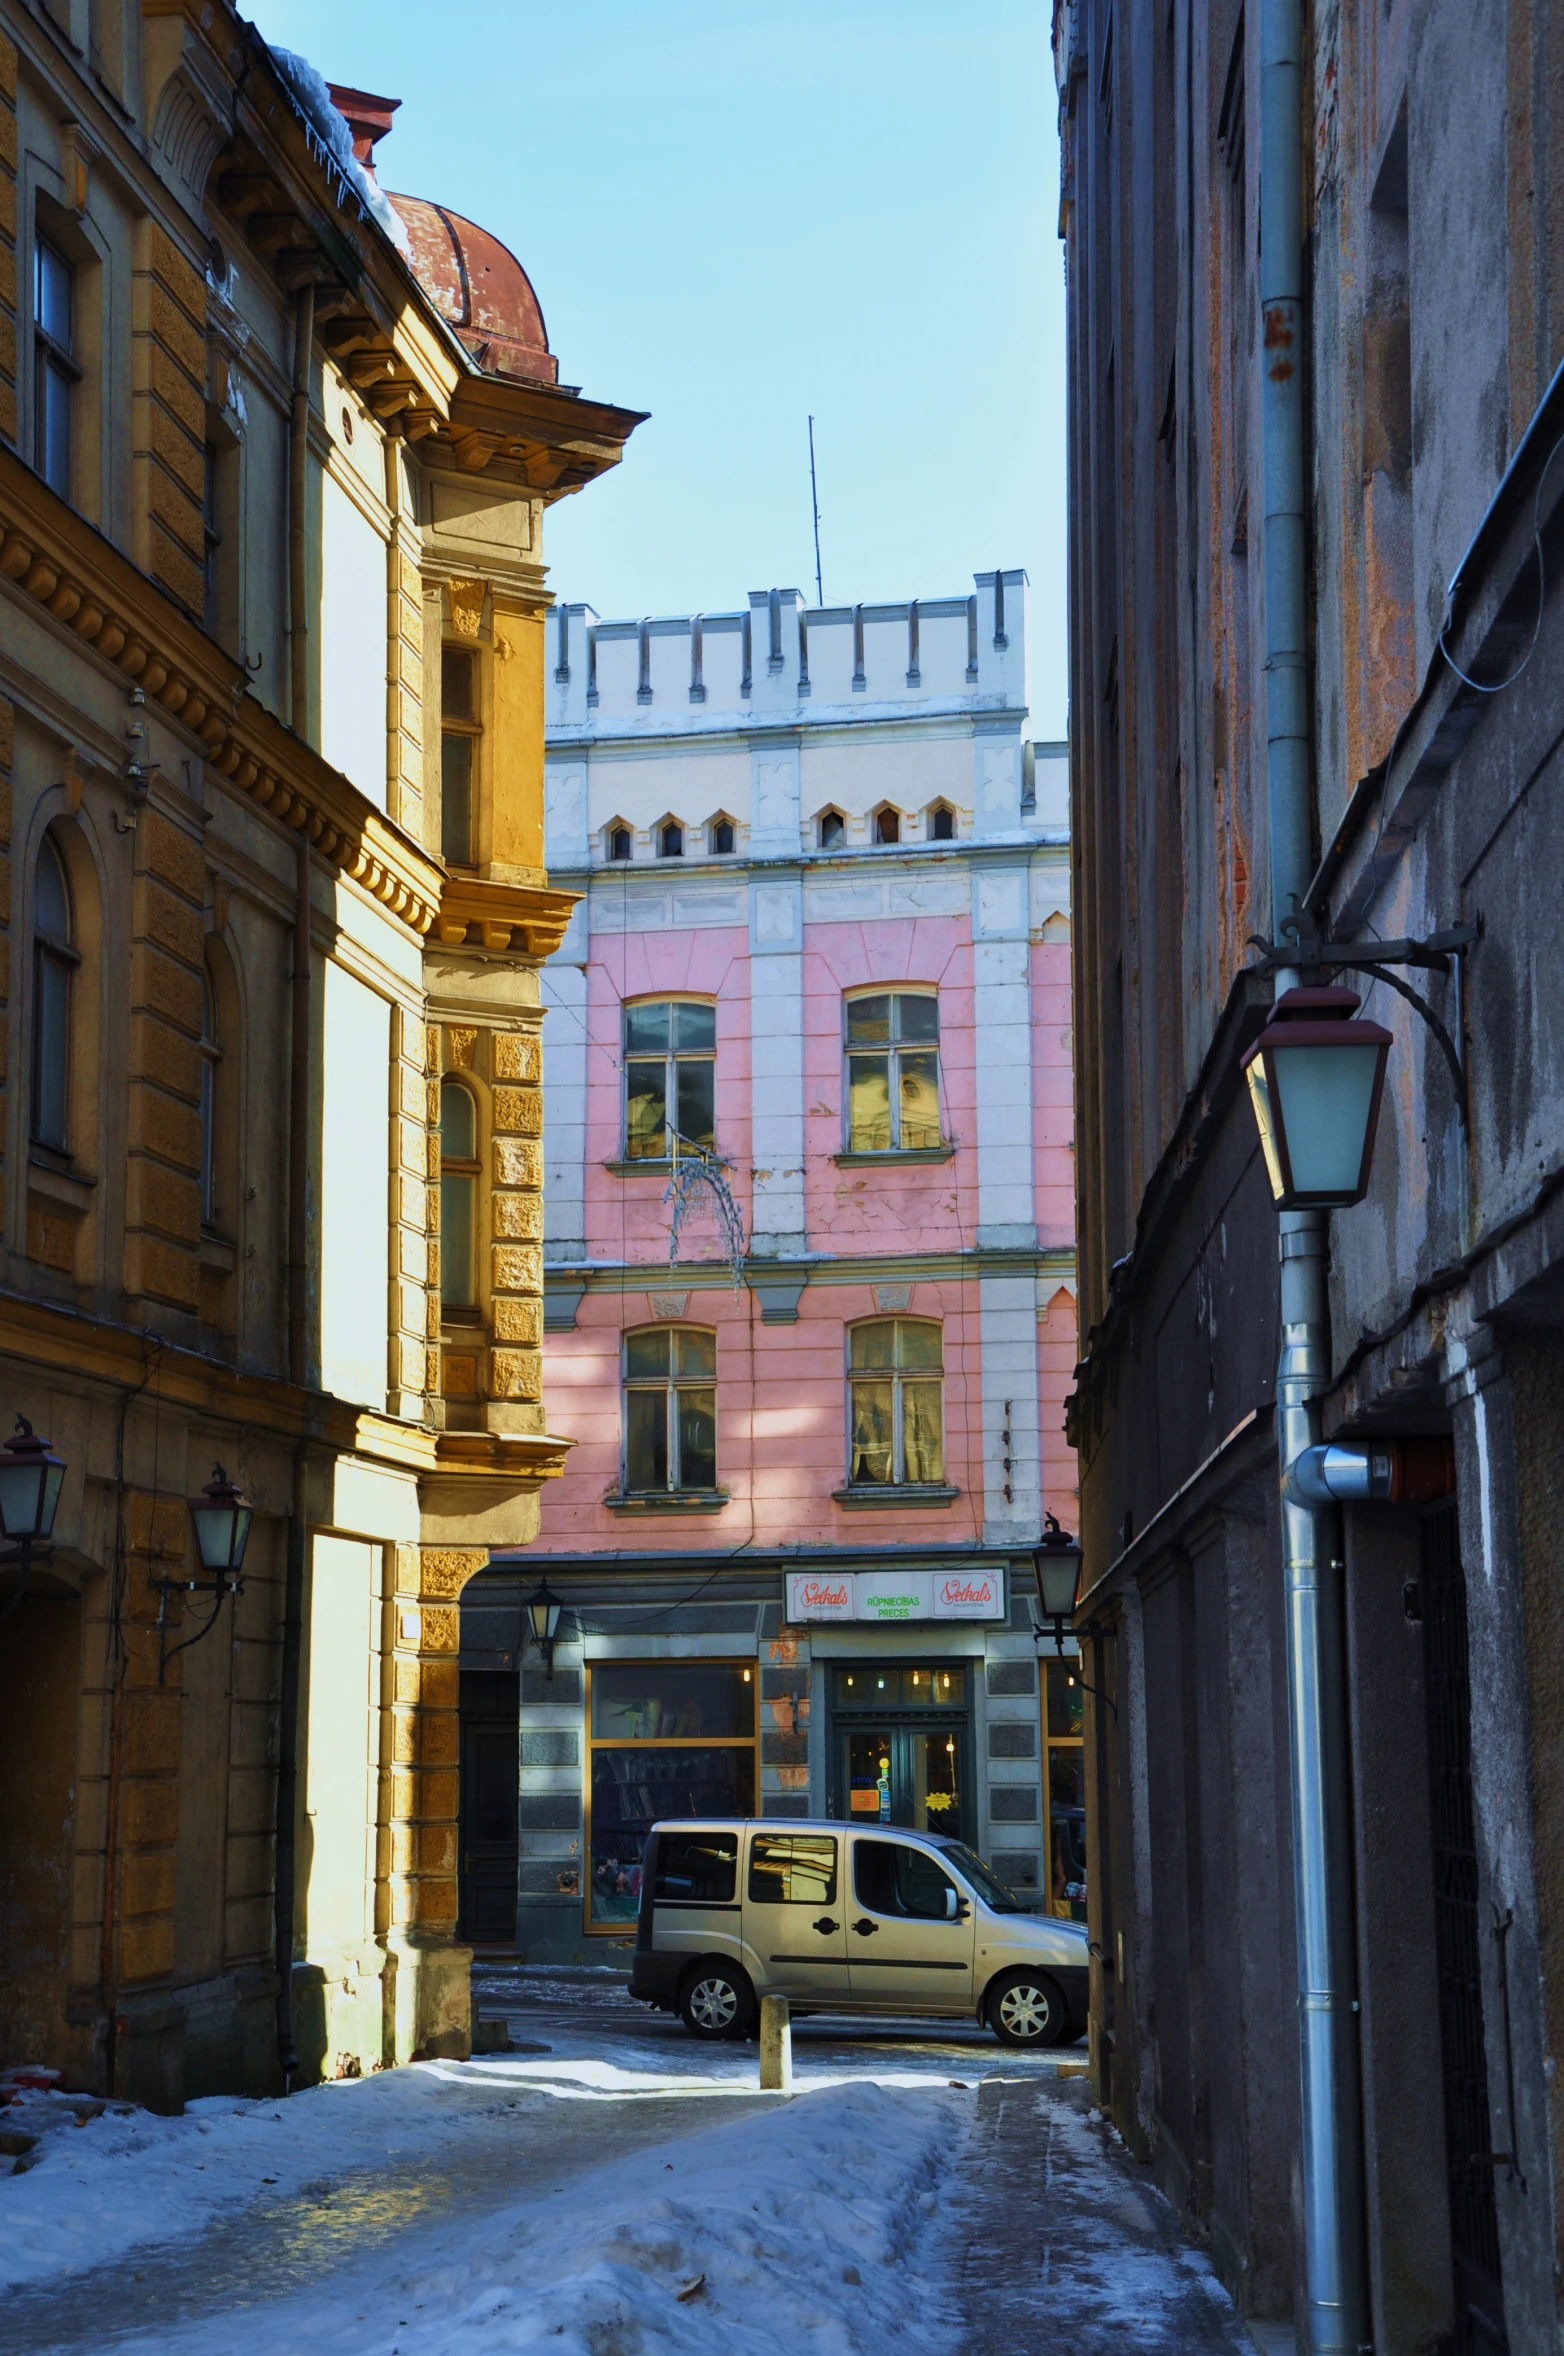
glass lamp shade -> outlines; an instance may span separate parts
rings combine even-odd
[[[45,1543],[51,1535],[66,1467],[65,1462],[53,1454],[48,1440],[35,1435],[26,1418],[18,1415],[15,1436],[0,1449],[0,1527],[8,1541]]]
[[[1381,1025],[1355,1018],[1358,994],[1342,988],[1298,989],[1284,993],[1243,1065],[1274,1201],[1279,1209],[1345,1207],[1360,1201],[1367,1191],[1387,1054],[1393,1035]]]
[[[545,1579],[528,1600],[527,1607],[533,1638],[540,1647],[552,1645],[556,1635],[562,1607],[560,1602],[548,1588]]]
[[[1044,1617],[1056,1622],[1068,1620],[1074,1613],[1078,1592],[1081,1561],[1081,1550],[1078,1541],[1064,1533],[1055,1523],[1033,1555],[1040,1607]]]
[[[253,1516],[253,1507],[228,1479],[222,1465],[216,1465],[212,1477],[199,1497],[190,1501],[190,1510],[200,1562],[207,1575],[236,1575],[241,1568]]]

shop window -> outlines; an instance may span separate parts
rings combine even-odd
[[[668,1000],[635,1003],[625,1007],[625,1159],[669,1159],[674,1134],[679,1145],[714,1150],[715,1007],[707,1002]]]
[[[587,1929],[620,1933],[638,1910],[644,1845],[651,1824],[674,1818],[753,1817],[756,1804],[756,1674],[753,1662],[676,1662],[589,1664],[587,1702],[589,1781]],[[731,1903],[735,1895],[737,1837],[703,1833],[686,1841],[665,1837],[659,1845],[657,1896]],[[725,1881],[725,1899],[712,1895]]]
[[[72,413],[74,393],[82,375],[74,357],[75,274],[67,260],[41,236],[35,244],[34,297],[35,372],[34,387],[34,463],[47,485],[65,500],[72,496]]]
[[[440,1284],[443,1309],[470,1310],[476,1305],[477,1183],[481,1168],[477,1157],[477,1106],[472,1092],[460,1081],[443,1080],[440,1095]]]
[[[470,650],[448,646],[441,650],[441,855],[448,864],[471,867],[476,861],[476,788],[480,734],[477,697],[477,657]]]
[[[717,1488],[715,1398],[716,1336],[709,1331],[689,1327],[661,1326],[626,1335],[624,1347],[624,1488],[627,1495]]]
[[[853,1326],[848,1335],[849,1429],[849,1485],[856,1487],[927,1485],[943,1482],[942,1335],[938,1323],[909,1319],[881,1319]]]
[[[1087,1899],[1084,1788],[1083,1699],[1078,1662],[1068,1659],[1046,1662],[1045,1717],[1046,1781],[1048,1812],[1048,1912],[1083,1923],[1087,1918]]]
[[[847,1150],[856,1153],[887,1153],[937,1150],[942,1146],[939,1093],[939,1004],[935,993],[898,991],[856,996],[845,1001],[847,1080]]]
[[[46,834],[40,846],[35,882],[31,1113],[31,1140],[63,1155],[69,1147],[70,1047],[73,975],[81,960],[73,942],[71,900],[64,865],[56,846]]]

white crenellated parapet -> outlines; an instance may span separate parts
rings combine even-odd
[[[1019,569],[976,574],[969,597],[809,608],[796,587],[753,591],[740,611],[603,621],[585,604],[560,604],[550,615],[548,635],[548,732],[578,731],[585,737],[708,731],[760,716],[903,712],[919,708],[1025,710],[1027,575]]]

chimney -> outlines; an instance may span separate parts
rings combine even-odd
[[[327,83],[333,105],[346,121],[351,133],[354,157],[367,172],[374,173],[374,147],[392,129],[392,117],[401,104],[400,100],[370,94],[349,86]]]

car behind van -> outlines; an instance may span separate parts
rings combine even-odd
[[[1043,1914],[1004,1884],[960,1841],[876,1823],[871,1828],[831,1821],[705,1819],[658,1823],[651,1829],[644,1854],[630,1995],[658,2009],[677,2012],[693,2035],[735,2039],[751,2032],[761,1996],[785,1995],[798,2010],[983,2020],[1007,2046],[1050,2046],[1082,2033],[1087,2013],[1088,1959],[1085,1926]]]

